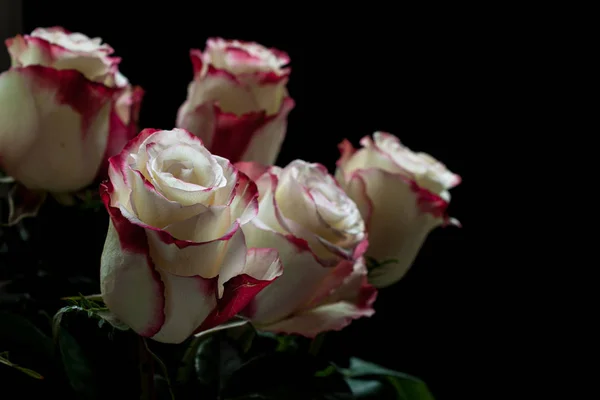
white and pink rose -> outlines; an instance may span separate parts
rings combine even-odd
[[[297,334],[312,337],[324,331],[341,329],[357,318],[371,316],[374,312],[372,305],[376,296],[376,290],[367,283],[367,271],[362,256],[368,245],[364,222],[356,205],[342,190],[323,165],[296,160],[284,168],[273,166],[267,167],[254,163],[240,163],[236,165],[256,181],[259,192],[259,215],[243,227],[248,246],[273,248],[278,251],[285,272],[279,279],[256,296],[242,313],[260,330]]]
[[[108,157],[117,154],[137,132],[137,120],[143,92],[141,88],[132,85],[118,70],[119,58],[112,57],[113,49],[98,38],[90,38],[80,33],[72,33],[60,27],[36,28],[30,35],[19,35],[6,41],[12,64],[11,68],[0,75],[0,168],[8,175],[28,189],[56,193],[74,192],[87,186],[106,171]]]
[[[448,217],[447,210],[451,197],[448,190],[461,183],[461,178],[447,169],[445,165],[425,153],[415,153],[401,143],[398,138],[388,133],[376,132],[372,137],[366,136],[360,142],[363,147],[356,151],[347,139],[340,144],[341,157],[337,164],[336,177],[341,186],[356,203],[366,223],[370,244],[366,255],[381,264],[369,272],[369,282],[379,288],[389,286],[402,278],[411,266],[428,234],[437,226],[459,225],[458,220]]]
[[[273,164],[278,156],[287,128],[287,116],[294,107],[294,103],[286,88],[291,69],[286,67],[290,60],[287,54],[275,49],[269,49],[257,43],[212,38],[207,41],[205,51],[191,50],[190,54],[194,72],[194,80],[189,84],[187,98],[179,110],[177,120],[177,126],[188,130],[201,138],[212,153],[225,157],[233,162],[244,161],[253,161],[265,164]]]
[[[126,146],[121,153],[110,159],[109,179],[101,188],[101,194],[111,220],[101,261],[101,290],[104,301],[115,315],[139,334],[162,342],[179,343],[194,333],[214,327],[228,320],[245,308],[254,296],[274,281],[283,272],[276,249],[247,244],[242,228],[258,214],[258,194],[256,184],[224,158],[211,154],[197,137],[182,129],[167,131],[146,128]]]

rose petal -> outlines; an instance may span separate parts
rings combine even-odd
[[[25,67],[33,65],[47,66],[57,70],[65,70],[72,69],[81,72],[86,78],[101,83],[116,67],[121,59],[107,56],[112,53],[112,49],[106,45],[102,51],[98,44],[92,43],[85,35],[77,34],[72,34],[38,28],[29,35],[19,35],[6,41],[7,48],[11,56],[13,67]],[[68,38],[69,35],[81,35],[90,46],[82,47]]]
[[[31,189],[43,189],[56,192],[76,191],[91,183],[99,170],[106,149],[109,132],[109,116],[115,91],[87,80],[78,72],[71,70],[60,71],[39,66],[8,70],[0,75],[0,127],[0,161],[6,173]]]
[[[215,120],[216,118],[215,132],[210,145],[211,151],[226,158],[234,162],[241,160],[250,145],[256,133],[264,126],[267,121],[264,111],[249,112],[239,115],[222,111],[222,109],[215,107]]]
[[[217,304],[216,298],[214,294],[214,281],[198,277],[181,277],[173,275],[163,270],[159,270],[160,274],[165,285],[165,312],[166,318],[164,324],[159,332],[152,337],[155,340],[165,343],[181,343],[191,335],[204,321],[210,314]]]
[[[275,198],[275,193],[278,183],[277,171],[280,167],[270,167],[266,173],[260,176],[256,183],[259,193],[259,210],[257,218],[260,222],[272,230],[285,235],[289,233],[285,226],[282,225],[283,220],[280,216]]]
[[[104,302],[117,317],[142,336],[150,337],[155,335],[161,328],[165,320],[164,308],[165,304],[164,285],[152,262],[146,253],[132,251],[133,249],[120,241],[119,236],[124,237],[129,236],[123,228],[119,234],[111,220],[109,227],[101,260],[101,291]]]
[[[223,296],[224,288],[224,284],[234,277],[244,273],[245,268],[248,261],[247,256],[247,248],[244,234],[242,230],[238,229],[227,241],[223,241],[225,245],[222,251],[223,257],[217,261],[220,262],[218,273],[218,284],[217,286],[219,299]]]
[[[399,263],[391,263],[374,269],[370,278],[370,282],[377,287],[385,287],[397,281],[406,273],[416,257],[420,248],[430,231],[444,222],[444,218],[435,216],[429,212],[424,212],[419,204],[418,193],[413,186],[400,175],[390,173],[377,169],[369,169],[354,172],[366,185],[366,192],[370,200],[371,214],[367,223],[369,234],[369,247],[367,254],[380,262],[396,259]],[[348,192],[358,202],[363,194],[359,192]],[[355,184],[349,187],[359,189]]]
[[[263,164],[255,162],[238,162],[234,164],[236,168],[247,175],[251,180],[256,181],[265,173],[268,171],[269,167]]]
[[[127,180],[129,183],[131,192],[130,203],[131,205],[130,212],[137,216],[138,219],[147,225],[157,228],[163,229],[170,225],[175,226],[178,222],[183,223],[191,219],[197,219],[201,216],[205,216],[204,221],[207,218],[216,218],[207,207],[201,204],[196,204],[189,206],[185,206],[173,201],[169,200],[155,190],[154,188],[139,172],[129,169],[127,175]],[[179,228],[179,235],[174,237],[183,240],[194,240],[183,229]],[[227,228],[223,228],[224,233]]]
[[[252,92],[238,81],[234,76],[224,71],[209,67],[205,75],[200,80],[195,80],[193,85],[188,90],[188,101],[192,109],[202,104],[216,102],[221,110],[227,113],[233,113],[237,115],[242,115],[254,111],[260,110],[260,106],[257,102]]]
[[[319,333],[333,330],[338,331],[347,326],[352,320],[364,317],[368,317],[374,314],[374,310],[370,308],[364,308],[358,305],[347,302],[338,302],[331,304],[327,304],[268,325],[259,325],[258,329],[272,332],[290,334],[296,334],[311,338],[313,338]]]
[[[216,326],[228,320],[246,308],[255,296],[263,290],[271,285],[275,280],[279,278],[282,272],[282,266],[275,249],[248,249],[247,262],[242,274],[229,279],[225,284],[223,297],[219,301],[219,305],[198,330],[197,332]]]
[[[277,220],[286,231],[307,241],[313,251],[324,264],[335,265],[342,258],[350,258],[353,249],[347,249],[337,246],[325,239],[332,236],[331,229],[321,218],[311,194],[304,185],[305,178],[301,177],[304,168],[313,168],[316,164],[310,164],[300,160],[295,160],[281,171],[275,191],[274,212]]]
[[[287,237],[271,230],[259,228],[253,220],[242,228],[246,237],[247,246],[252,248],[256,247],[261,248],[271,247],[277,249],[285,272],[275,283],[264,290],[255,298],[243,314],[258,324],[267,324],[278,321],[289,316],[299,309],[308,304],[332,269],[322,266],[316,259],[308,247],[305,241]]]
[[[317,296],[305,309],[286,319],[269,325],[258,327],[261,329],[279,333],[298,334],[309,337],[313,337],[322,332],[332,330],[340,330],[349,324],[352,320],[373,315],[375,311],[372,306],[377,296],[377,290],[367,283],[366,277],[367,273],[363,260],[359,259],[354,265],[348,262],[342,262],[323,284],[321,294],[326,295],[321,297]]]
[[[244,225],[258,215],[258,190],[256,184],[252,181],[243,173],[238,171],[237,176],[237,181],[233,197],[229,205],[232,218],[238,221],[240,225]]]
[[[243,153],[238,159],[241,161],[254,161],[269,165],[275,162],[280,151],[287,129],[287,119],[290,112],[295,107],[295,103],[291,97],[286,97],[283,101],[281,107],[277,113],[271,116],[267,117],[262,126],[254,132]]]

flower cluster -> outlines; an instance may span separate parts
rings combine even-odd
[[[253,324],[258,330],[312,337],[325,331],[342,329],[355,319],[373,315],[377,290],[399,281],[408,270],[430,231],[439,226],[459,224],[447,215],[449,189],[460,183],[460,178],[428,154],[413,152],[390,133],[378,132],[363,138],[357,150],[346,139],[340,145],[341,156],[333,175],[322,165],[297,159],[285,166],[274,165],[285,136],[288,115],[295,105],[286,88],[291,72],[288,54],[256,43],[211,38],[203,50],[190,50],[194,76],[172,130],[138,129],[138,117],[143,91],[130,83],[118,70],[119,59],[107,43],[56,27],[37,30],[5,41],[12,59],[12,67],[0,75],[0,169],[26,190],[55,194],[74,193],[100,181],[100,195],[110,217],[100,268],[101,296],[111,312],[141,336],[168,343],[180,343],[192,335],[220,325],[237,316]]]

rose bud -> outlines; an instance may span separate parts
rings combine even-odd
[[[349,196],[356,202],[367,225],[370,244],[366,255],[377,262],[369,274],[369,282],[379,288],[389,286],[402,278],[411,266],[428,234],[437,226],[459,225],[458,221],[448,217],[446,210],[450,201],[450,194],[447,190],[461,183],[461,177],[451,172],[441,163],[426,153],[415,153],[405,146],[393,135],[382,132],[375,132],[372,139],[366,135],[360,142],[363,147],[357,152],[346,139],[340,145],[341,156],[337,164],[336,178]]]
[[[98,38],[90,38],[80,33],[71,33],[60,27],[35,29],[30,35],[19,35],[5,41],[12,60],[12,67],[0,75],[0,167],[6,173],[28,189],[58,193],[74,192],[91,184],[98,176],[105,177],[108,157],[118,153],[137,132],[137,120],[143,91],[138,87],[132,87],[127,80],[118,70],[119,58],[111,57],[113,49]]]
[[[191,50],[190,54],[194,73],[193,81],[189,84],[187,99],[178,111],[177,126],[188,130],[201,138],[212,153],[225,157],[233,162],[244,161],[253,161],[265,164],[273,164],[277,157],[286,133],[288,113],[294,108],[294,102],[288,94],[286,87],[291,69],[283,67],[291,61],[287,54],[275,49],[268,49],[257,43],[212,38],[207,41],[205,51]]]

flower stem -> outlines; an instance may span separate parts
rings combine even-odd
[[[144,337],[139,337],[138,344],[139,363],[140,381],[140,400],[154,400],[156,399],[154,387],[154,374],[153,359],[148,350]]]
[[[317,335],[311,342],[309,348],[309,354],[316,356],[318,355],[323,344],[325,337],[325,333],[323,332]]]

